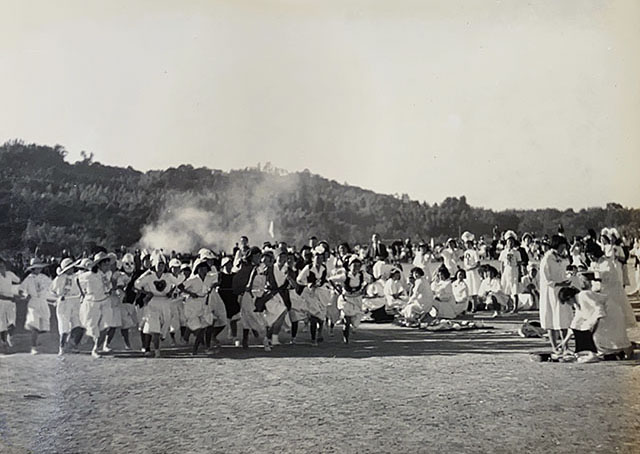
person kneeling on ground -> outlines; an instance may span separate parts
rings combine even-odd
[[[422,269],[418,267],[413,267],[410,272],[411,277],[415,280],[407,306],[401,311],[401,315],[405,320],[405,324],[408,326],[418,325],[421,317],[425,317],[434,306],[434,297],[430,286]]]
[[[617,305],[609,305],[607,296],[590,290],[579,290],[573,287],[562,287],[559,291],[558,296],[561,303],[573,306],[575,313],[570,325],[571,330],[575,339],[575,352],[578,354],[585,351],[597,354],[599,358],[609,360],[631,358],[633,354],[633,348],[627,336],[624,321],[624,315]],[[569,335],[565,339],[565,344],[568,339]]]

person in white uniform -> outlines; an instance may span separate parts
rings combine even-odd
[[[41,271],[48,266],[37,258],[33,258],[26,272],[30,272],[20,285],[22,292],[27,295],[27,313],[25,323],[25,329],[31,332],[31,354],[38,354],[37,343],[38,335],[50,331],[50,312],[49,303],[54,301],[50,291],[52,280]]]
[[[424,270],[419,267],[413,267],[410,272],[411,277],[414,281],[408,303],[400,313],[405,319],[406,323],[410,325],[417,323],[420,318],[431,311],[435,306],[434,298],[429,281],[425,276]]]
[[[305,302],[305,307],[308,312],[312,345],[317,346],[319,342],[323,342],[323,327],[327,312],[327,303],[321,299],[321,292],[317,291],[326,284],[327,277],[327,272],[324,263],[324,247],[321,251],[316,247],[313,251],[313,256],[312,263],[304,267],[297,276],[297,284],[304,287],[301,295]]]
[[[59,344],[59,355],[62,355],[68,351],[68,341],[73,340],[75,348],[77,349],[83,333],[82,325],[80,319],[80,308],[82,300],[82,296],[75,275],[79,261],[74,261],[70,258],[64,258],[57,270],[57,275],[51,286],[51,291],[56,298],[56,313],[58,324],[58,332],[60,337]]]
[[[459,252],[457,248],[457,244],[455,239],[449,238],[446,243],[446,247],[441,251],[441,256],[444,262],[444,266],[448,269],[450,275],[455,275],[459,267]]]
[[[107,275],[111,265],[109,255],[103,252],[99,252],[94,257],[93,261],[90,265],[90,270],[79,274],[77,278],[77,282],[83,297],[79,313],[81,322],[86,331],[86,334],[93,339],[94,343],[91,354],[95,359],[100,357],[98,349],[103,346],[107,333],[108,326],[106,322],[105,314],[110,308],[110,304],[109,297],[111,293],[111,283]]]
[[[480,284],[482,280],[479,271],[481,264],[478,252],[475,248],[474,245],[475,236],[469,232],[465,232],[462,236],[462,240],[465,244],[466,248],[463,254],[463,268],[466,274],[465,280],[467,284],[470,297],[471,311],[475,313],[478,297]]]
[[[337,301],[337,305],[341,313],[343,324],[343,341],[346,345],[349,341],[352,327],[357,328],[363,315],[362,298],[368,282],[366,275],[361,271],[362,263],[358,257],[354,255],[349,260],[349,269],[341,276],[343,279],[335,276],[333,282],[340,283],[341,291]]]
[[[188,339],[190,333],[194,333],[196,337],[192,352],[193,356],[197,354],[199,346],[204,343],[204,330],[213,324],[214,318],[213,313],[206,303],[210,290],[206,278],[210,270],[209,266],[205,259],[198,259],[194,262],[193,269],[193,274],[183,282],[181,287],[182,292],[185,296],[184,311],[185,324],[188,330],[185,337]]]
[[[510,296],[513,302],[513,307],[512,312],[516,312],[518,305],[518,295],[520,278],[519,273],[520,264],[522,261],[521,255],[516,246],[517,235],[510,230],[505,233],[505,238],[506,244],[504,249],[500,252],[499,259],[502,268],[501,279],[502,289],[506,294]]]
[[[7,269],[7,262],[0,256],[0,338],[2,342],[2,349],[5,350],[9,347],[13,347],[11,336],[15,328],[16,318],[16,310],[14,285],[20,284],[19,278],[12,272]]]
[[[540,294],[539,311],[541,327],[548,332],[552,350],[557,351],[561,341],[567,334],[573,315],[571,307],[560,303],[558,296],[559,289],[569,284],[566,273],[566,269],[569,262],[564,255],[568,246],[565,237],[558,235],[553,235],[551,239],[550,248],[543,256],[540,263]]]
[[[171,315],[171,298],[174,289],[179,283],[173,274],[166,272],[166,259],[163,254],[156,252],[152,257],[151,263],[152,267],[139,277],[134,284],[135,288],[146,295],[147,303],[143,308],[141,320],[144,339],[143,351],[147,353],[151,352],[151,343],[153,343],[155,357],[160,357],[160,338],[166,338],[169,332]]]

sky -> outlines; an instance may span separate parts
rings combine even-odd
[[[13,139],[48,145],[62,144],[69,152],[69,161],[78,160],[83,149],[103,163],[145,170],[188,164],[226,170],[266,163],[291,171],[307,169],[330,179],[389,194],[407,193],[411,198],[432,203],[464,194],[471,205],[495,209],[556,207],[579,209],[614,202],[640,208],[640,2],[633,0],[428,0],[130,1],[0,0],[0,142]]]

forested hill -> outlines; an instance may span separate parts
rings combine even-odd
[[[410,200],[407,196],[385,195],[340,183],[307,172],[289,173],[267,166],[226,172],[186,165],[161,171],[140,172],[130,167],[124,168],[102,165],[83,153],[84,160],[72,164],[65,160],[66,152],[62,146],[49,147],[13,141],[0,146],[0,251],[32,250],[36,246],[53,254],[64,247],[77,251],[98,244],[108,247],[137,244],[144,235],[146,242],[172,239],[181,234],[214,247],[228,247],[229,241],[244,232],[260,237],[266,235],[269,223],[273,220],[277,239],[301,243],[312,233],[333,243],[339,240],[354,242],[367,240],[373,230],[386,239],[409,237],[415,239],[441,238],[458,234],[462,230],[470,230],[478,234],[490,234],[494,225],[523,232],[553,233],[561,222],[569,235],[583,234],[588,227],[616,226],[634,235],[640,226],[640,210],[625,208],[612,202],[605,207],[582,210],[495,211],[470,207],[464,197],[446,199],[440,204],[431,205]],[[177,246],[192,247],[193,243],[182,241]]]

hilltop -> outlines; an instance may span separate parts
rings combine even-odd
[[[551,234],[561,222],[569,235],[584,234],[587,228],[614,225],[634,235],[640,227],[640,210],[611,203],[603,208],[591,208],[578,211],[550,209],[493,211],[469,206],[464,196],[446,198],[442,203],[431,205],[411,199],[407,196],[387,195],[333,181],[307,171],[291,173],[267,166],[225,171],[183,165],[165,170],[141,172],[134,169],[103,165],[84,152],[82,161],[71,163],[66,160],[67,151],[60,144],[52,147],[13,141],[0,146],[0,250],[32,250],[36,245],[53,253],[65,247],[74,250],[89,249],[97,244],[112,247],[162,241],[174,242],[167,247],[190,247],[198,241],[216,247],[225,247],[242,233],[247,233],[257,241],[268,238],[268,225],[274,222],[276,238],[299,244],[312,233],[333,243],[340,241],[359,242],[367,240],[371,232],[376,231],[384,238],[440,239],[468,229],[478,234],[491,234],[494,224],[503,229]]]

